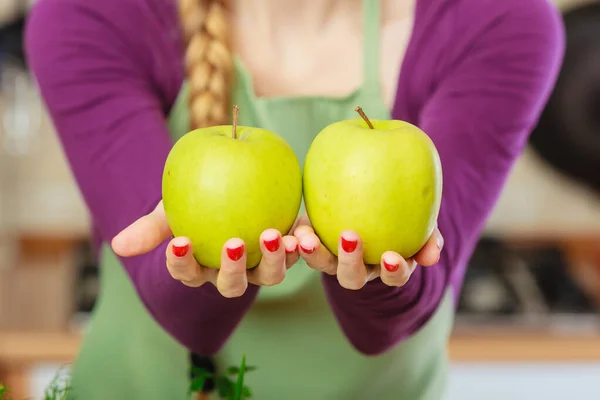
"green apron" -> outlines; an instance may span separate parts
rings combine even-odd
[[[283,283],[274,287],[261,288],[258,298],[224,348],[216,357],[218,367],[239,365],[242,354],[246,354],[249,363],[259,368],[246,376],[256,400],[437,400],[443,398],[448,366],[446,347],[453,321],[453,306],[449,289],[433,318],[417,333],[385,354],[377,357],[363,356],[353,349],[342,333],[326,300],[318,272],[311,270],[300,260],[288,273]],[[186,399],[189,382],[189,352],[172,338],[147,314],[122,266],[106,244],[101,255],[101,290],[88,332],[72,371],[73,397],[77,400],[149,400]],[[301,164],[314,137],[325,126],[336,121],[356,117],[354,107],[361,104],[372,119],[389,119],[390,114],[383,102],[379,81],[379,0],[363,0],[364,28],[364,85],[346,98],[311,97],[263,99],[255,96],[251,77],[239,59],[235,59],[237,79],[233,94],[234,102],[240,106],[239,125],[262,127],[278,133],[291,144]],[[173,139],[177,140],[189,130],[189,118],[185,102],[187,85],[183,85],[179,99],[172,109],[169,121]]]

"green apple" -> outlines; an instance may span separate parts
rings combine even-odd
[[[229,238],[241,238],[246,244],[247,268],[253,268],[259,264],[262,255],[258,238],[265,229],[274,228],[286,235],[295,222],[301,204],[302,194],[301,167],[292,149],[284,139],[269,130],[237,125],[237,108],[234,108],[234,122],[232,126],[217,126],[191,131],[178,140],[168,155],[164,169],[162,186],[163,202],[168,222],[174,236],[186,236],[192,241],[195,259],[203,266],[220,269],[222,247]]]
[[[356,110],[363,117],[334,123],[323,129],[316,137],[308,151],[304,165],[303,188],[305,205],[309,219],[322,242],[331,252],[337,255],[339,237],[344,230],[355,230],[363,240],[363,260],[369,264],[379,264],[384,251],[394,251],[405,257],[411,257],[425,244],[435,227],[440,207],[442,190],[442,172],[439,154],[431,139],[419,128],[407,122],[396,120],[369,120],[358,106]]]

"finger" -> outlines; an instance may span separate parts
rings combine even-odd
[[[238,238],[234,238],[227,241],[223,247],[221,259],[221,266],[217,278],[217,288],[222,295],[227,298],[241,297],[244,294],[248,286],[246,264],[247,258],[244,241]]]
[[[441,253],[441,249],[443,248],[444,240],[438,228],[436,228],[432,234],[429,239],[423,247],[414,257],[418,264],[426,267],[436,265],[439,261]]]
[[[256,268],[248,271],[248,282],[262,286],[273,286],[282,282],[285,276],[286,270],[286,253],[280,233],[274,229],[268,229],[261,234],[260,241],[261,251],[263,255],[259,264]]]
[[[314,233],[310,233],[303,234],[299,239],[299,255],[306,261],[307,265],[311,268],[331,275],[335,275],[337,271],[337,259],[326,247],[322,245],[318,237]]]
[[[417,264],[413,258],[406,260],[396,252],[387,251],[382,256],[380,272],[380,278],[388,286],[400,287],[406,284],[415,269]]]
[[[124,257],[131,257],[146,253],[152,250],[165,240],[173,235],[168,225],[162,202],[162,199],[152,212],[138,219],[114,237],[111,244],[113,251],[118,255]]]
[[[177,237],[168,244],[166,252],[166,263],[168,271],[173,278],[182,282],[187,286],[194,287],[199,287],[211,279],[211,275],[216,278],[216,270],[210,270],[199,266],[193,255],[192,246],[190,240],[185,237]]]
[[[368,281],[370,281],[375,280],[375,279],[380,277],[380,274],[381,268],[380,264],[375,264],[377,265],[366,265],[367,268],[369,272]]]
[[[357,290],[362,288],[368,281],[371,273],[365,265],[362,258],[363,256],[362,242],[358,234],[353,231],[343,231],[338,244],[338,258],[337,275],[338,281],[342,287],[351,290]]]
[[[286,256],[286,267],[288,269],[292,266],[297,262],[299,258],[298,249],[298,240],[295,236],[287,235],[282,238],[283,243],[285,248]]]
[[[306,223],[299,223],[293,232],[293,235],[299,239],[309,234],[314,234],[314,230],[312,226],[310,224]]]
[[[305,213],[300,216],[300,218],[299,216],[292,227],[288,233],[289,234],[293,234],[293,233],[298,226],[302,225],[306,225],[311,226],[307,213]]]

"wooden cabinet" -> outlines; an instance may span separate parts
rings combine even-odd
[[[74,311],[74,281],[76,270],[76,261],[77,254],[74,250],[76,242],[64,240],[49,240],[45,238],[31,238],[21,238],[18,245],[20,252],[17,263],[13,267],[0,270],[0,329],[6,329],[22,331],[46,332],[53,331],[61,332],[67,329]]]

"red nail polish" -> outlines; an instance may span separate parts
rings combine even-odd
[[[232,249],[233,248],[228,248],[226,249],[228,257],[233,261],[237,261],[241,259],[243,255],[244,251],[244,244],[240,246]]]
[[[357,245],[357,241],[355,240],[348,240],[343,237],[341,239],[341,245],[343,250],[347,253],[351,253],[356,249]]]
[[[288,250],[286,247],[286,253],[290,254],[291,253],[295,253],[293,252],[297,251],[298,246],[296,245],[292,250]]]
[[[304,253],[308,254],[312,254],[314,252],[314,248],[308,249],[301,245],[300,246],[300,247]]]
[[[189,249],[189,245],[185,244],[187,245],[180,246],[172,245],[172,251],[175,256],[180,257],[184,257],[187,253]]]
[[[384,259],[383,263],[386,270],[390,272],[394,272],[398,270],[399,266],[399,264],[391,264],[387,263]]]
[[[265,239],[264,244],[267,250],[271,252],[275,252],[279,249],[280,245],[280,240],[277,236],[277,238],[270,240],[266,241]]]

